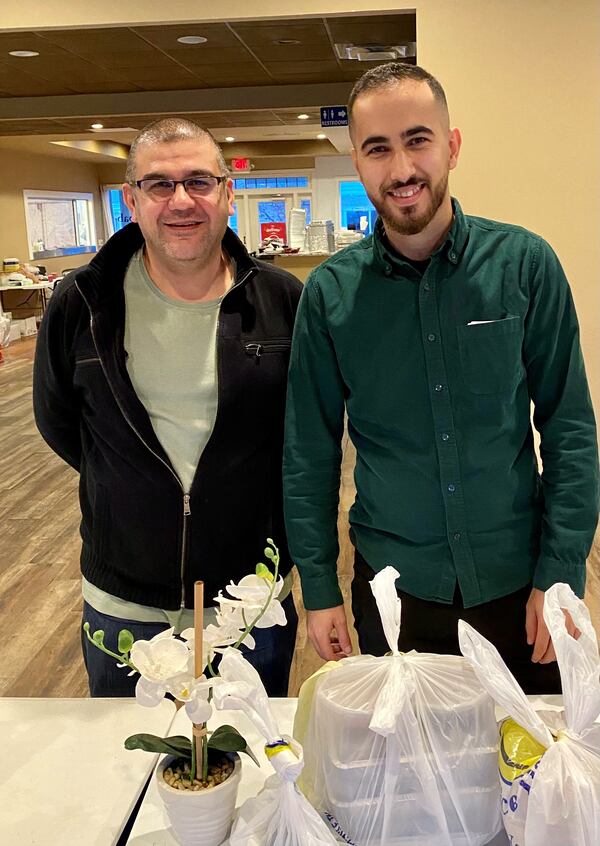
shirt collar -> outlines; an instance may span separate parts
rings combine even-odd
[[[452,225],[443,243],[436,249],[432,255],[444,258],[451,264],[456,265],[460,262],[468,236],[468,224],[458,201],[452,197],[452,204],[454,217]],[[388,242],[384,232],[382,219],[378,218],[375,225],[373,236],[373,244],[374,256],[378,262],[388,269],[406,267],[408,263],[401,256],[388,246]]]

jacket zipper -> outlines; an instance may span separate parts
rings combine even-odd
[[[104,375],[119,409],[126,422],[139,440],[148,450],[157,459],[166,467],[178,483],[183,495],[183,516],[180,563],[181,595],[181,607],[185,608],[185,592],[184,571],[186,547],[186,541],[187,519],[191,513],[190,504],[190,495],[184,491],[181,481],[171,466],[147,444],[126,413],[118,397],[115,392],[106,372],[105,366],[100,354],[95,334],[93,313],[89,304],[82,292],[77,281],[76,286],[90,313],[90,330],[92,337]]]
[[[139,440],[153,456],[161,462],[169,471],[175,479],[181,489],[183,497],[183,516],[181,542],[180,571],[181,591],[181,609],[185,608],[185,598],[186,600],[184,573],[187,548],[187,528],[188,520],[191,514],[190,494],[185,491],[180,479],[172,467],[157,453],[147,444],[128,416],[115,392],[106,372],[105,366],[100,354],[95,334],[93,312],[78,283],[74,284],[87,307],[90,315],[90,331],[102,370],[118,407],[126,422]],[[232,287],[240,286],[251,274],[253,270],[249,270],[244,277]],[[220,311],[217,323],[217,341],[219,336],[220,326]],[[217,361],[217,370],[221,367]],[[222,300],[227,296],[227,291]],[[217,357],[218,355],[218,343],[217,345]]]
[[[254,356],[259,359],[263,353],[278,352],[283,352],[290,349],[290,343],[271,343],[249,342],[244,345],[245,351],[248,355]]]

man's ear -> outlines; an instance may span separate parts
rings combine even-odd
[[[133,190],[132,186],[128,183],[124,183],[122,187],[123,198],[125,203],[127,207],[131,213],[131,219],[133,222],[137,222],[136,214],[135,209],[135,199]]]
[[[235,213],[235,205],[234,207],[235,200],[233,186],[233,179],[228,179],[226,182],[226,193],[228,205],[228,213],[231,218]]]
[[[450,152],[449,169],[453,169],[456,167],[458,160],[462,142],[461,132],[457,127],[449,131],[449,146]]]

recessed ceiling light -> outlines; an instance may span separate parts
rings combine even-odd
[[[303,120],[309,119],[309,115],[305,113],[302,113],[297,116],[298,119]]]
[[[188,45],[195,45],[202,44],[207,42],[207,38],[205,37],[193,35],[183,36],[176,39],[180,43]]]
[[[319,133],[316,138],[322,140],[327,138],[327,135],[324,133]]]
[[[226,142],[231,142],[235,141],[235,137],[231,136],[226,136],[225,139]]]
[[[9,51],[9,55],[16,57],[23,57],[21,58],[34,57],[39,56],[39,52],[35,51],[27,50],[15,50],[13,51]]]
[[[275,41],[276,44],[284,46],[285,45],[300,45],[301,41],[297,39],[287,39],[283,38],[285,39],[280,39]]]
[[[91,125],[91,129],[98,130],[100,130],[104,128],[104,125],[101,123],[94,123]]]

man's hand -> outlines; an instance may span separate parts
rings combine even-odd
[[[543,617],[544,591],[534,588],[531,593],[526,606],[526,627],[527,643],[534,646],[531,660],[535,663],[547,664],[556,660],[556,656],[549,632]],[[563,610],[565,615],[567,632],[577,640],[581,633],[576,627],[569,613]]]
[[[321,658],[325,660],[338,660],[352,653],[352,649],[348,632],[346,617],[343,605],[320,610],[307,611],[307,630],[308,636],[313,646]]]

